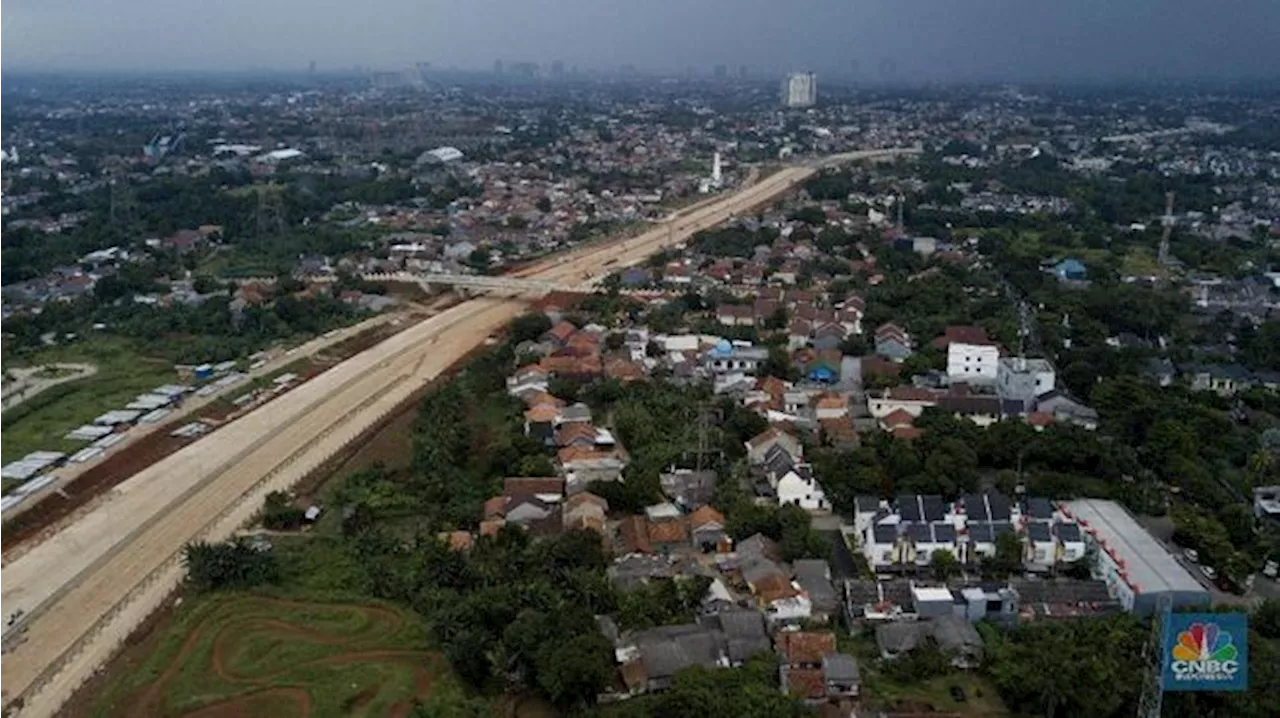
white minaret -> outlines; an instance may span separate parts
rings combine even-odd
[[[715,152],[713,158],[713,163],[711,179],[713,186],[718,187],[722,184],[722,177],[721,156],[719,152]]]

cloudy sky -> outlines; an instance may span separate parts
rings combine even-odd
[[[183,70],[188,69],[303,69],[313,59],[320,68],[397,67],[421,60],[440,67],[487,68],[498,58],[548,63],[556,59],[581,68],[615,68],[625,63],[656,70],[709,69],[716,64],[745,65],[759,73],[805,68],[828,73],[854,68],[868,80],[879,77],[886,60],[893,62],[895,79],[928,80],[1275,76],[1280,70],[1280,0],[344,0],[5,0],[0,7],[3,69]]]

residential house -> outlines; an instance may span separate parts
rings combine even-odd
[[[860,672],[855,658],[847,654],[841,653],[828,653],[823,657],[822,670],[827,698],[836,700],[857,698],[860,693]]]
[[[521,398],[546,392],[550,378],[549,374],[536,364],[532,364],[519,369],[506,380],[508,393]]]
[[[605,532],[606,518],[609,507],[606,499],[586,491],[574,495],[565,500],[562,511],[562,518],[564,526],[567,530],[579,530],[584,529],[597,531],[603,535]]]
[[[950,658],[953,666],[959,668],[977,668],[983,657],[984,642],[975,627],[970,621],[951,615],[943,615],[929,621],[932,637],[943,654]]]
[[[722,339],[702,356],[702,366],[713,375],[738,374],[745,376],[754,376],[760,364],[768,359],[768,350],[762,347],[755,347],[741,343],[734,343]]]
[[[869,525],[862,535],[861,546],[870,568],[877,572],[889,570],[897,566],[901,558],[901,552],[899,538],[899,527],[895,524],[874,523]]]
[[[716,321],[725,326],[754,326],[756,322],[752,306],[743,305],[720,304],[716,309]]]
[[[1085,265],[1079,260],[1075,258],[1066,258],[1051,267],[1050,272],[1061,282],[1083,282],[1088,281],[1088,271]]]
[[[740,666],[747,662],[752,656],[770,651],[772,647],[763,617],[759,612],[752,610],[730,609],[718,612],[714,617],[727,641],[727,654],[730,666]]]
[[[1055,563],[1058,556],[1057,543],[1052,531],[1052,523],[1048,521],[1034,520],[1026,522],[1025,531],[1026,536],[1024,562],[1031,568],[1038,570],[1051,568]]]
[[[716,472],[711,470],[698,471],[687,469],[675,469],[660,475],[660,484],[664,495],[688,511],[697,509],[709,503],[713,497],[717,480]]]
[[[508,523],[526,525],[549,518],[554,511],[554,506],[531,495],[524,495],[515,497],[510,497],[505,506],[503,518]]]
[[[976,521],[970,520],[967,522],[968,544],[966,555],[961,559],[967,562],[994,557],[996,553],[996,540],[999,535],[1016,533],[1014,525],[1007,521]]]
[[[987,395],[944,395],[938,399],[938,408],[948,412],[959,418],[965,418],[984,428],[1000,420],[1003,415],[1003,407],[999,398]]]
[[[906,538],[910,541],[908,560],[921,568],[930,566],[935,553],[939,551],[947,551],[958,560],[963,560],[963,556],[958,544],[956,528],[951,524],[944,522],[919,522],[907,524]]]
[[[540,341],[550,343],[558,348],[562,348],[566,346],[571,338],[577,331],[577,327],[566,321],[560,321],[554,325],[540,337]]]
[[[796,505],[808,511],[828,511],[830,507],[824,491],[813,474],[810,465],[802,464],[788,471],[778,479],[775,489],[779,506]]]
[[[877,328],[875,335],[875,353],[895,362],[901,362],[913,353],[910,335],[901,327],[892,323],[887,323]]]
[[[1057,422],[1073,424],[1089,430],[1095,430],[1098,425],[1098,414],[1094,409],[1072,399],[1059,390],[1054,390],[1038,398],[1036,402],[1036,411],[1052,414]]]
[[[770,449],[775,446],[779,446],[792,456],[797,458],[802,456],[802,447],[796,437],[776,428],[771,428],[745,442],[749,460],[754,464],[763,464]]]
[[[568,446],[560,449],[556,454],[566,481],[566,493],[570,495],[580,492],[593,482],[608,482],[620,480],[627,463],[616,450],[605,450]]]
[[[552,477],[537,477],[533,478],[523,477],[512,477],[504,479],[503,495],[514,498],[520,496],[533,496],[548,504],[558,503],[564,497],[564,479]]]
[[[846,397],[836,394],[822,394],[814,405],[814,416],[819,421],[826,419],[839,419],[849,416],[849,403]]]
[[[649,543],[655,552],[668,553],[676,549],[687,547],[690,541],[688,520],[683,517],[648,522],[648,531]]]
[[[643,515],[634,515],[623,518],[619,523],[617,549],[620,553],[626,554],[639,553],[644,554],[653,553],[653,547],[649,538],[649,522]]]
[[[824,702],[827,698],[826,682],[822,671],[824,657],[836,654],[835,634],[828,632],[792,631],[778,634],[777,648],[781,656],[779,674],[782,691],[813,705]]]
[[[937,406],[941,393],[933,390],[911,386],[888,387],[882,391],[868,393],[867,398],[868,411],[873,418],[883,419],[897,411],[902,411],[913,419],[919,417],[927,407]]]
[[[699,508],[690,514],[688,520],[691,531],[694,546],[701,547],[719,547],[727,542],[726,525],[725,516],[709,505]]]
[[[828,351],[837,349],[842,344],[848,333],[844,326],[835,322],[828,322],[815,327],[811,334],[811,344],[816,351]]]
[[[795,581],[809,597],[811,604],[811,616],[813,620],[825,622],[839,611],[839,598],[832,582],[831,568],[827,561],[822,559],[801,559],[794,562]]]
[[[1029,359],[1022,357],[1009,357],[999,359],[997,373],[997,393],[1001,399],[1019,402],[1026,408],[1032,406],[1035,398],[1054,390],[1056,375],[1051,365],[1045,359]]]
[[[1054,532],[1060,552],[1057,558],[1058,562],[1069,563],[1077,561],[1085,557],[1087,548],[1082,533],[1078,524],[1069,522],[1059,522],[1054,524]]]
[[[788,579],[785,575],[770,574],[750,584],[753,593],[756,597],[758,606],[765,615],[766,621],[772,626],[796,625],[809,620],[812,614],[812,606],[809,598],[797,584]]]

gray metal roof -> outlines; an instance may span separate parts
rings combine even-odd
[[[1027,532],[1029,537],[1032,541],[1046,543],[1052,540],[1049,522],[1043,521],[1031,521],[1027,523]]]
[[[1200,583],[1170,555],[1168,551],[1140,525],[1131,515],[1115,502],[1095,499],[1079,499],[1064,503],[1078,520],[1086,522],[1089,529],[1095,531],[1098,538],[1105,539],[1115,554],[1124,560],[1130,580],[1136,583],[1143,594],[1163,591],[1206,592]]]

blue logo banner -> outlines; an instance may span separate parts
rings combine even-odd
[[[1167,691],[1243,691],[1247,689],[1248,647],[1247,615],[1240,613],[1177,613],[1171,615],[1165,631],[1165,646],[1162,654],[1163,668],[1163,688]]]

